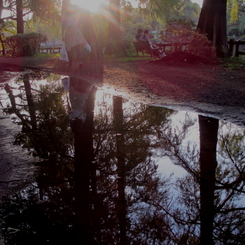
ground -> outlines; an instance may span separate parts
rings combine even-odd
[[[245,126],[245,76],[244,67],[230,70],[218,64],[205,64],[189,57],[174,59],[165,58],[157,61],[151,58],[133,59],[129,61],[117,59],[105,59],[102,61],[85,62],[82,69],[71,69],[63,62],[56,58],[49,58],[45,57],[39,58],[28,57],[24,58],[0,58],[0,86],[3,92],[3,84],[8,82],[9,79],[17,76],[19,71],[27,68],[53,72],[61,75],[78,77],[92,82],[97,86],[128,98],[148,104],[154,104],[174,109],[193,111],[197,112],[201,114],[232,122],[239,125]],[[26,179],[30,171],[26,171],[26,164],[29,160],[28,154],[15,156],[22,150],[11,145],[16,126],[10,123],[8,117],[0,112],[0,134],[1,142],[0,147],[1,151],[0,156],[0,182],[4,186],[0,187],[0,193],[7,183],[14,184],[14,179]],[[20,162],[24,164],[20,167]],[[15,173],[19,173],[18,177]]]
[[[150,104],[156,104],[172,108],[195,111],[210,116],[220,119],[225,120],[241,125],[245,125],[245,75],[244,68],[229,69],[218,64],[202,64],[194,59],[184,59],[178,56],[178,59],[164,60],[140,59],[130,61],[110,59],[96,62],[84,63],[83,69],[74,69],[72,70],[57,58],[28,58],[0,58],[0,73],[1,83],[7,82],[8,78],[15,75],[14,72],[18,71],[24,67],[49,71],[64,75],[75,76],[92,82],[99,87],[110,89],[129,98],[144,102]]]

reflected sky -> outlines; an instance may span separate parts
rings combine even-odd
[[[21,75],[17,80],[8,83],[1,91],[3,111],[12,117],[14,123],[19,124],[19,130],[14,143],[21,146],[40,159],[37,176],[33,183],[4,197],[1,203],[0,212],[2,223],[2,234],[7,244],[184,244],[244,244],[245,233],[244,218],[244,178],[245,174],[244,145],[244,128],[226,122],[185,111],[177,111],[162,107],[150,106],[107,93],[87,81],[71,77],[62,77],[49,73],[37,74]]]

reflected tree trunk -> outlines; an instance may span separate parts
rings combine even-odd
[[[30,116],[32,128],[33,129],[35,130],[37,128],[36,121],[36,115],[34,103],[32,94],[30,82],[29,77],[28,75],[24,75],[24,76],[23,80],[26,94],[27,101],[29,109]]]
[[[216,151],[218,132],[219,120],[199,115],[200,144],[200,168],[201,174],[200,183],[201,205],[200,215],[201,225],[201,245],[213,244],[213,224],[215,211],[214,202],[215,178],[215,173],[217,165],[216,155]]]
[[[23,12],[23,4],[22,0],[16,0],[16,4],[17,20],[17,34],[24,34],[24,27]]]
[[[123,245],[127,244],[126,231],[126,209],[125,188],[125,147],[124,142],[123,121],[123,114],[122,101],[123,101],[122,97],[118,97],[114,96],[113,99],[113,107],[114,123],[114,127],[116,135],[117,160],[118,188],[118,198],[117,209],[119,221],[120,233],[120,244]]]
[[[16,115],[21,121],[23,125],[26,129],[31,130],[31,128],[28,122],[22,114],[21,114],[19,109],[17,108],[15,99],[15,95],[14,95],[12,90],[8,84],[5,85],[5,90],[8,94],[12,108],[13,111]]]
[[[2,19],[2,13],[4,8],[3,5],[3,0],[0,0],[0,19]]]
[[[93,117],[94,103],[96,90],[93,88],[88,97],[86,112],[86,119],[85,121],[77,119],[71,120],[71,126],[74,134],[75,142],[75,155],[74,168],[75,190],[75,201],[76,223],[76,234],[78,239],[76,244],[94,244],[92,235],[91,226],[91,219],[90,196],[90,184],[91,166],[93,158]]]

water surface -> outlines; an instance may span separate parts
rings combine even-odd
[[[61,77],[55,74],[32,73],[20,74],[19,78],[5,85],[3,92],[2,102],[4,113],[11,115],[13,123],[19,124],[19,130],[14,143],[22,147],[35,157],[41,158],[36,166],[37,171],[34,181],[7,195],[1,202],[0,213],[2,224],[2,233],[7,244],[161,244],[212,244],[244,244],[245,232],[244,221],[245,217],[244,186],[245,166],[244,161],[244,128],[206,116],[184,111],[177,111],[162,107],[150,106],[105,92],[88,81],[72,77]]]

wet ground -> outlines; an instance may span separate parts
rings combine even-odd
[[[0,58],[1,70],[16,71],[20,70],[26,67],[34,69],[47,71],[62,75],[73,75],[96,84],[96,86],[103,86],[108,89],[123,95],[125,97],[148,104],[156,104],[171,108],[188,110],[209,115],[216,118],[229,121],[237,124],[244,125],[245,119],[244,107],[245,101],[245,85],[244,87],[245,76],[244,67],[237,67],[232,69],[221,65],[209,65],[188,63],[187,61],[183,62],[166,63],[148,58],[142,60],[133,58],[127,62],[123,59],[106,59],[102,61],[98,61],[84,62],[83,69],[71,69],[57,58],[37,58],[27,57],[25,58]],[[8,74],[4,76],[0,74],[2,81],[6,81]]]

